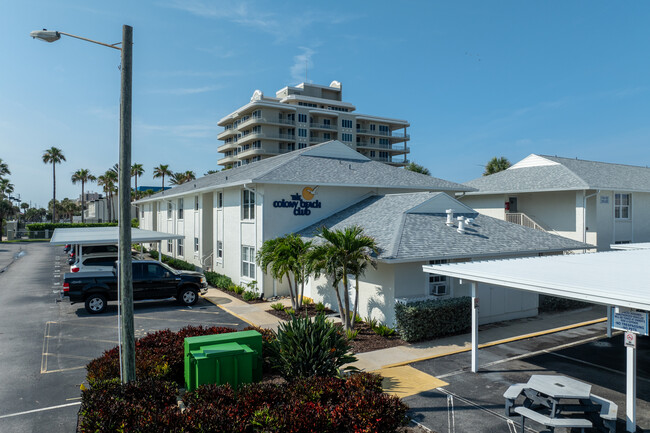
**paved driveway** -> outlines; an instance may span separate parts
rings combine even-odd
[[[61,285],[62,275],[69,269],[62,248],[43,243],[25,244],[0,244],[0,264],[5,271],[0,274],[0,381],[0,432],[72,432],[75,428],[80,395],[79,386],[84,381],[86,363],[117,344],[118,328],[117,305],[111,302],[105,315],[89,315],[82,304],[71,305],[68,301],[56,302]],[[136,338],[160,329],[177,330],[188,325],[228,326],[240,329],[248,325],[201,298],[193,308],[181,307],[171,300],[137,302],[134,309]]]
[[[519,417],[508,419],[504,414],[504,399],[502,395],[510,384],[526,382],[531,374],[561,374],[592,384],[592,393],[611,400],[618,404],[619,431],[625,431],[625,348],[620,334],[608,339],[603,336],[605,329],[603,323],[591,326],[487,348],[480,351],[480,371],[476,374],[470,372],[470,358],[468,353],[454,355],[411,364],[417,369],[445,381],[448,385],[412,396],[404,399],[410,406],[415,419],[438,433],[449,432],[496,432],[520,431]],[[640,338],[637,359],[638,372],[637,389],[637,423],[641,431],[650,431],[650,346],[648,338]],[[527,432],[537,432],[545,429],[534,422],[527,422]]]

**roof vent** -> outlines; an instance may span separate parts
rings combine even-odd
[[[473,226],[474,224],[474,218],[466,218],[466,225],[469,226]]]
[[[447,209],[446,212],[447,216],[446,225],[449,226],[453,226],[453,209]]]
[[[465,233],[465,218],[464,216],[460,216],[456,219],[458,220],[458,225],[457,232],[460,233]]]

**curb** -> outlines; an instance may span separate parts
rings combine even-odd
[[[259,327],[259,326],[240,315],[223,306],[219,304],[215,301],[208,297],[202,296],[200,296],[204,299],[223,310],[228,313],[243,321],[251,326],[255,327]]]
[[[599,323],[606,322],[608,318],[604,317],[604,318],[597,319],[551,329],[522,335],[518,336],[494,341],[478,345],[479,349],[490,347],[515,341],[518,341],[535,337],[559,332]],[[391,364],[385,365],[380,368],[384,369],[408,365],[416,362],[439,358],[460,353],[470,352],[472,347],[455,350],[443,353]]]

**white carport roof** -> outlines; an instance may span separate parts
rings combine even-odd
[[[445,275],[466,280],[515,288],[548,295],[580,300],[600,304],[633,308],[650,311],[650,281],[648,277],[647,265],[650,261],[650,249],[636,249],[632,250],[524,258],[439,265],[426,265],[422,267],[425,272]]]
[[[618,244],[614,244],[610,245],[610,248],[616,250],[631,250],[646,249],[650,249],[650,242],[645,242],[647,243],[640,243]]]
[[[92,245],[117,244],[119,241],[118,226],[112,227],[94,227],[72,228],[56,228],[50,241],[51,244],[58,245],[75,244]],[[142,243],[159,242],[165,240],[181,239],[185,236],[154,231],[132,228],[131,233],[133,243]]]

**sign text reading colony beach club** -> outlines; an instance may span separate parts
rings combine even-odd
[[[292,209],[294,215],[305,216],[312,214],[310,209],[316,209],[321,208],[321,202],[318,200],[314,200],[314,194],[317,188],[306,187],[302,189],[302,194],[291,194],[290,200],[277,200],[273,202],[273,208],[288,208]]]

